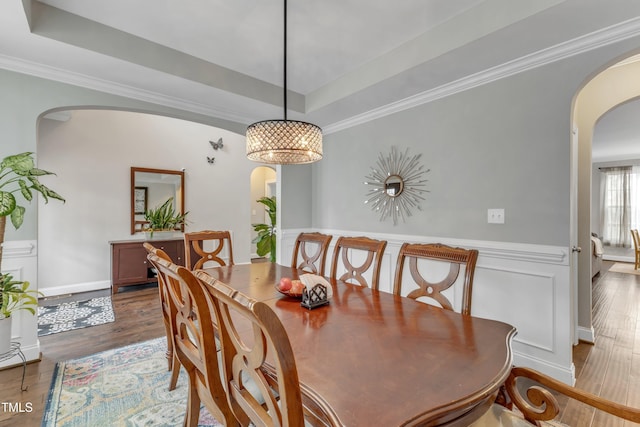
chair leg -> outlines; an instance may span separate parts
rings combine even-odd
[[[167,370],[172,370],[174,355],[174,348],[173,341],[171,338],[172,333],[170,327],[170,326],[165,320],[165,325],[167,345],[166,358],[167,358],[168,366]]]
[[[172,350],[170,345],[168,345],[168,348],[166,352],[166,357],[168,365],[167,370],[170,371],[172,370],[174,363],[175,356]]]
[[[168,370],[172,372],[168,391],[173,391],[176,387],[180,369],[180,363],[174,350],[173,343],[167,334],[167,347],[166,356],[168,363]]]
[[[177,357],[174,352],[172,359],[171,366],[172,364],[171,369],[172,373],[169,387],[169,391],[173,391],[176,387],[180,371],[180,363]]]
[[[195,373],[191,372],[189,376],[189,387],[187,405],[184,421],[184,427],[197,427],[198,425],[200,409],[200,400],[195,383]]]

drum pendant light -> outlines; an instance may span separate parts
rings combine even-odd
[[[294,120],[287,120],[287,0],[284,0],[284,88],[283,95],[284,119],[259,121],[248,126],[246,133],[246,150],[248,160],[271,164],[303,164],[315,162],[322,158],[322,131],[320,127],[310,123]]]

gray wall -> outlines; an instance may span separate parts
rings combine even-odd
[[[325,159],[315,166],[314,184],[316,190],[314,227],[400,233],[496,241],[557,245],[567,246],[569,226],[569,143],[571,100],[579,83],[573,78],[555,78],[554,71],[543,68],[524,73],[346,130],[326,137]],[[429,191],[420,211],[416,211],[406,222],[393,227],[390,221],[382,223],[364,202],[366,189],[363,183],[379,152],[386,154],[392,144],[402,151],[408,147],[410,154],[422,154],[421,160],[430,171],[427,175]],[[488,208],[505,208],[505,225],[487,224]]]
[[[312,165],[290,165],[281,167],[281,195],[279,203],[281,229],[292,228],[304,228],[311,227],[312,223]]]
[[[382,232],[496,241],[568,246],[570,222],[569,210],[570,140],[574,99],[581,87],[596,73],[620,56],[637,49],[640,39],[634,38],[564,59],[401,112],[325,136],[324,160],[314,165],[313,226],[319,228]],[[406,222],[393,226],[390,221],[381,222],[364,202],[367,189],[363,183],[380,152],[387,154],[392,144],[402,150],[409,148],[409,154],[422,154],[422,161],[431,171],[427,174],[429,191],[420,211],[416,211]],[[505,208],[505,225],[487,224],[488,208]],[[589,216],[588,208],[579,215]]]

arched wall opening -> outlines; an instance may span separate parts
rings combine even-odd
[[[257,232],[253,230],[253,224],[265,224],[270,225],[270,220],[265,211],[265,206],[257,201],[263,197],[269,197],[276,196],[277,176],[275,168],[264,166],[257,166],[251,173],[250,179],[251,185],[250,199],[251,207],[251,258],[253,259],[261,257],[255,252],[257,251],[255,240]]]
[[[636,98],[640,97],[640,81],[637,77],[640,73],[640,58],[629,59],[639,52],[635,51],[609,64],[585,83],[576,95],[572,116],[574,125],[578,135],[577,153],[578,169],[574,175],[577,180],[577,214],[571,219],[572,223],[571,227],[577,229],[578,244],[583,250],[578,254],[577,277],[577,338],[589,342],[594,342],[595,336],[592,320],[591,240],[592,222],[591,202],[592,188],[592,145],[595,126],[605,114],[618,106]]]
[[[144,237],[130,234],[130,167],[139,167],[185,171],[185,208],[188,213],[186,230],[221,229],[233,231],[235,262],[250,262],[249,176],[255,166],[245,158],[244,135],[207,125],[160,115],[112,109],[74,109],[56,112],[53,120],[45,115],[38,121],[37,138],[38,167],[57,173],[46,183],[67,199],[66,204],[40,203],[37,221],[39,290],[48,296],[110,287],[110,242]],[[209,141],[224,140],[223,149],[214,150]]]

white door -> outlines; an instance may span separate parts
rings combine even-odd
[[[582,249],[578,245],[578,211],[577,207],[578,191],[578,128],[574,125],[572,130],[570,152],[570,249],[569,261],[570,265],[571,306],[571,315],[572,323],[571,338],[574,346],[578,344],[578,255]]]

